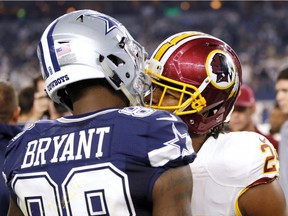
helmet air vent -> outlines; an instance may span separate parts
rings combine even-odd
[[[122,37],[119,43],[119,47],[123,49],[125,46],[125,37]]]
[[[75,20],[81,22],[83,23],[84,16],[82,15],[81,15]]]

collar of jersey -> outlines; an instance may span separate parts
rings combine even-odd
[[[113,112],[119,109],[104,109],[106,110],[101,110],[94,112],[87,113],[79,115],[75,115],[62,117],[56,120],[62,123],[65,123],[78,122],[93,118],[97,116],[102,115]]]

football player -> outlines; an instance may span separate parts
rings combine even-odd
[[[44,32],[37,50],[47,93],[53,101],[64,104],[74,115],[53,120],[41,120],[13,139],[7,150],[4,172],[8,186],[11,192],[11,206],[9,212],[10,216],[25,215],[139,215],[143,216],[158,215],[172,216],[179,215],[191,215],[192,176],[189,165],[195,157],[187,127],[182,121],[169,113],[144,107],[143,94],[151,84],[151,78],[144,73],[144,61],[147,55],[143,47],[134,40],[124,26],[110,16],[90,10],[79,10],[62,16],[51,23]]]
[[[279,156],[281,171],[280,170],[279,182],[282,187],[286,197],[286,203],[288,204],[288,172],[287,156],[288,150],[287,136],[288,134],[288,121],[287,118],[281,127],[280,133],[281,139],[279,145]],[[288,68],[284,68],[278,73],[275,84],[276,96],[276,100],[279,105],[279,107],[281,111],[284,115],[288,115]]]
[[[254,132],[238,132],[224,133],[225,124],[228,120],[241,86],[241,64],[236,54],[230,46],[217,38],[204,33],[190,31],[192,32],[183,32],[173,35],[162,42],[153,53],[151,59],[147,61],[147,72],[153,79],[154,88],[150,95],[150,100],[148,106],[158,109],[169,110],[179,116],[188,126],[194,149],[197,153],[197,157],[191,165],[193,180],[192,215],[211,216],[243,215],[248,216],[282,216],[286,214],[285,198],[277,180],[279,165],[276,151],[271,143],[263,136]]]

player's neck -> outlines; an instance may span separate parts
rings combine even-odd
[[[192,145],[194,150],[196,153],[200,150],[206,139],[206,135],[196,135],[198,136],[192,135],[194,136],[191,136],[192,141]]]
[[[84,94],[83,96],[73,103],[73,115],[85,114],[85,113],[98,111],[98,110],[110,108],[122,108],[126,106],[125,102],[122,99],[116,92],[111,92],[104,88],[99,88],[95,89],[91,89]]]
[[[256,127],[255,123],[251,120],[247,126],[247,127],[242,130],[243,131],[256,131]]]

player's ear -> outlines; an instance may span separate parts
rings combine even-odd
[[[20,117],[21,108],[18,106],[13,112],[12,114],[11,123],[14,124],[18,123],[19,115]]]

